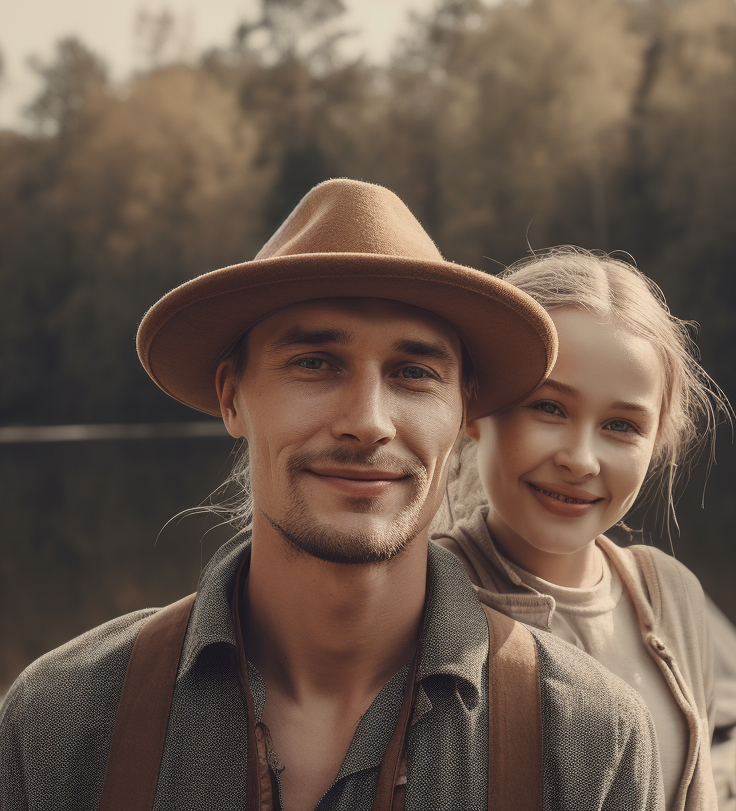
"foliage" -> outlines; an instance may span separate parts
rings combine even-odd
[[[34,137],[5,131],[0,138],[0,303],[6,339],[0,349],[6,384],[0,394],[2,422],[108,420],[175,417],[184,413],[160,398],[139,371],[131,350],[134,328],[145,308],[162,291],[202,271],[250,258],[305,191],[326,176],[347,175],[385,183],[406,200],[450,258],[489,269],[523,255],[527,237],[534,248],[562,242],[629,251],[663,286],[677,313],[701,320],[708,365],[732,393],[736,377],[730,348],[735,342],[732,222],[736,214],[736,7],[731,0],[510,0],[489,6],[478,0],[445,0],[427,18],[416,18],[410,35],[385,69],[340,59],[337,44],[344,34],[342,0],[263,0],[260,18],[241,24],[230,45],[205,56],[199,64],[158,65],[175,22],[169,17],[141,20],[151,51],[148,68],[121,88],[111,86],[104,63],[75,38],[61,41],[52,62],[32,61],[44,85],[27,112],[39,131]]]
[[[123,88],[111,86],[104,62],[73,37],[60,42],[51,62],[31,61],[44,86],[28,110],[38,135],[0,134],[0,304],[5,338],[0,348],[6,384],[0,394],[2,422],[141,419],[182,414],[159,398],[138,370],[130,348],[136,322],[155,296],[196,273],[249,258],[307,189],[325,177],[345,174],[387,184],[408,202],[450,258],[490,269],[488,258],[508,264],[525,251],[527,234],[532,247],[565,242],[628,251],[661,283],[678,314],[701,319],[708,363],[728,389],[734,391],[734,259],[731,225],[736,216],[736,7],[731,0],[510,0],[489,6],[478,0],[445,0],[427,18],[418,18],[391,65],[381,69],[339,59],[336,43],[343,34],[341,0],[263,0],[259,19],[241,24],[231,45],[206,55],[199,64],[160,66],[158,56]],[[170,17],[141,20],[158,54],[175,24]]]
[[[186,409],[163,396],[148,380],[134,356],[133,335],[145,308],[169,288],[197,274],[251,258],[301,196],[323,178],[345,175],[386,184],[409,204],[448,258],[493,271],[493,260],[507,265],[533,247],[570,242],[590,248],[625,249],[661,284],[676,315],[700,321],[704,365],[732,398],[736,398],[736,243],[733,238],[736,204],[736,6],[732,0],[476,0],[442,0],[432,15],[417,17],[390,65],[380,68],[339,56],[343,37],[342,0],[263,0],[260,17],[242,23],[231,42],[193,62],[164,63],[174,22],[166,17],[141,19],[147,66],[122,87],[111,84],[104,62],[76,39],[61,40],[52,61],[32,63],[44,86],[27,111],[36,133],[0,132],[0,369],[0,424],[152,421],[191,418]],[[681,510],[682,526],[701,546],[681,546],[689,563],[706,547],[715,559],[733,554],[725,548],[734,519],[729,480],[736,471],[733,448],[725,446],[709,489],[708,526],[701,526],[698,484]],[[714,569],[704,576],[715,596],[727,588]]]

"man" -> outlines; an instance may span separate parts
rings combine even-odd
[[[247,440],[253,517],[249,527],[220,549],[203,573],[183,644],[171,655],[139,640],[170,610],[136,612],[92,631],[33,664],[11,688],[0,721],[0,804],[3,809],[283,809],[287,811],[383,809],[484,809],[494,775],[511,799],[524,793],[500,767],[511,751],[523,751],[522,727],[506,729],[508,744],[490,752],[489,732],[501,725],[488,711],[500,694],[539,692],[543,762],[529,782],[540,782],[544,809],[653,809],[661,806],[661,788],[651,721],[635,695],[586,656],[541,632],[529,637],[540,672],[530,689],[489,673],[489,625],[459,562],[427,540],[427,528],[442,499],[448,463],[466,421],[517,402],[545,376],[555,359],[555,334],[546,315],[527,297],[490,276],[446,262],[404,204],[382,187],[346,180],[324,182],[307,195],[254,261],[204,275],[170,292],[149,311],[139,329],[138,348],[143,364],[162,390],[194,408],[221,415],[230,434]],[[157,670],[164,659],[173,661],[171,697],[149,701],[130,723],[127,709],[167,680]],[[157,750],[148,722],[164,707]]]

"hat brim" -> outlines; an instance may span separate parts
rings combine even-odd
[[[375,254],[317,253],[275,257],[236,265],[204,274],[174,289],[155,304],[142,319],[137,338],[138,355],[148,373],[163,391],[186,405],[212,415],[221,414],[215,388],[216,369],[223,353],[237,338],[261,320],[290,305],[316,299],[339,297],[382,298],[409,304],[440,316],[456,330],[473,360],[478,381],[478,392],[468,406],[469,421],[501,410],[522,399],[549,374],[556,358],[557,339],[553,324],[541,306],[509,284],[483,272],[452,263]]]

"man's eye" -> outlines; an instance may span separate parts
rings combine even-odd
[[[319,358],[313,358],[303,358],[297,361],[297,365],[303,368],[311,370],[318,370],[323,368],[324,361]]]
[[[533,405],[533,408],[541,411],[548,414],[553,415],[560,413],[559,407],[554,403],[547,401],[541,401]]]
[[[428,376],[427,370],[421,367],[415,366],[406,366],[401,371],[401,376],[406,379],[421,379]]]

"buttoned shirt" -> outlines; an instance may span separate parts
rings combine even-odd
[[[127,662],[137,632],[155,608],[120,617],[71,641],[32,664],[13,685],[0,712],[0,807],[5,811],[95,810],[99,804],[107,755]],[[481,811],[486,807],[488,772],[488,628],[485,615],[461,565],[450,553],[431,544],[428,556],[428,599],[413,712],[407,739],[408,749],[406,811]],[[249,536],[243,533],[221,547],[203,572],[182,651],[153,811],[234,810],[245,806],[247,738],[245,697],[238,676],[235,630],[230,609],[235,572]],[[545,808],[572,811],[648,811],[661,808],[661,786],[651,719],[636,695],[594,666],[586,655],[544,633],[535,632],[540,666],[544,746],[543,785]],[[397,720],[408,671],[408,662],[386,683],[360,721],[336,778],[317,805],[317,811],[360,811],[371,807],[381,759]],[[266,684],[250,662],[247,671],[258,722],[267,698]]]

